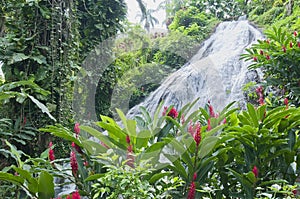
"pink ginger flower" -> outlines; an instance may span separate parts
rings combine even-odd
[[[76,134],[76,136],[77,138],[80,132],[79,123],[75,123],[74,127],[74,131]]]
[[[162,114],[164,116],[165,116],[168,109],[168,108],[169,107],[165,106],[163,111]]]
[[[54,161],[55,159],[54,150],[52,148],[53,145],[51,141],[49,144],[49,151],[48,156],[50,161]]]
[[[211,124],[210,118],[209,120],[208,118],[207,125],[207,131],[210,131],[212,129]]]
[[[78,171],[78,165],[76,157],[76,153],[72,150],[70,156],[70,162],[72,170],[74,176],[76,176]]]
[[[80,195],[77,189],[76,191],[72,193],[72,199],[80,199]]]
[[[263,104],[264,106],[264,98],[262,97],[260,97],[258,101],[260,103],[258,104],[262,106]]]
[[[288,98],[285,98],[284,101],[285,106],[286,104],[286,109],[288,109],[288,105],[289,101],[288,103]]]
[[[214,111],[213,107],[210,103],[210,101],[208,101],[208,105],[210,117],[216,117],[216,115]]]
[[[198,122],[194,124],[193,125],[192,121],[190,121],[188,129],[188,131],[193,137],[195,141],[197,146],[199,146],[200,143],[202,138],[201,135],[201,126],[199,122]]]
[[[255,165],[252,170],[253,173],[256,178],[258,177],[258,169]]]
[[[185,122],[184,114],[182,114],[181,117],[181,124],[183,125]]]
[[[195,199],[196,187],[195,182],[194,182],[196,179],[197,178],[197,174],[195,172],[193,176],[193,181],[191,183],[188,194],[187,199]]]
[[[227,119],[225,118],[224,117],[223,124],[226,124],[227,123]]]

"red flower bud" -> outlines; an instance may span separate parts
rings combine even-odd
[[[257,57],[253,57],[253,59],[256,63],[258,61]]]
[[[210,119],[208,119],[207,124],[207,130],[210,131],[212,129],[210,121]]]
[[[298,35],[297,31],[293,31],[295,32],[293,33],[295,37]]]
[[[266,55],[266,59],[269,60],[270,60],[270,56],[268,55]]]
[[[129,145],[130,143],[130,138],[128,134],[126,137],[126,141]]]
[[[54,150],[52,148],[53,145],[51,141],[49,144],[49,148],[48,157],[50,161],[54,161],[55,159]]]
[[[258,169],[255,165],[252,170],[253,173],[256,178],[258,177]]]
[[[282,49],[285,54],[286,52],[286,47],[284,46],[283,45]]]
[[[74,127],[74,131],[76,134],[77,137],[80,132],[79,123],[75,123]]]
[[[260,55],[263,55],[264,54],[263,50],[260,50]]]
[[[193,175],[193,181],[196,181],[197,177],[197,173],[195,172]]]
[[[267,44],[270,44],[270,40],[268,38],[266,41]]]
[[[289,44],[290,48],[294,47],[293,46],[293,43],[291,41]]]
[[[284,103],[287,107],[288,103],[288,98],[285,98],[284,101]]]

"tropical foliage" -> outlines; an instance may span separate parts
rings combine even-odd
[[[299,66],[300,49],[299,28],[299,1],[294,0],[280,1],[240,1],[168,0],[159,6],[166,8],[168,32],[149,34],[139,26],[125,24],[126,6],[123,0],[88,0],[64,1],[10,0],[0,2],[0,58],[5,77],[0,83],[0,198],[40,199],[61,198],[184,198],[190,199],[201,198],[299,198],[300,149]],[[191,102],[179,110],[175,106],[165,107],[162,100],[153,116],[144,107],[140,107],[140,114],[131,119],[125,116],[123,104],[136,105],[161,83],[166,76],[186,63],[197,50],[199,45],[220,21],[236,19],[245,14],[255,23],[265,28],[266,39],[250,47],[241,58],[252,63],[248,69],[264,71],[264,78],[257,86],[255,82],[249,82],[248,88],[253,88],[255,93],[248,97],[251,101],[244,110],[236,109],[234,101],[217,113],[209,102],[203,107],[194,107],[198,100]],[[152,10],[148,10],[143,0],[137,0],[142,12],[141,18],[147,31],[155,22]],[[79,104],[73,104],[76,91],[83,101],[92,97],[97,107],[86,109]],[[75,112],[86,114],[86,123],[75,123]],[[95,108],[100,121],[90,121],[88,113]],[[83,88],[91,85],[95,86],[96,93],[87,93]],[[126,34],[113,38],[118,32],[124,30]],[[75,89],[75,81],[82,83]],[[99,70],[93,70],[100,64]]]

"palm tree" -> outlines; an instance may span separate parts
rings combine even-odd
[[[158,10],[151,9],[147,9],[143,0],[137,0],[138,3],[141,11],[141,14],[137,16],[141,17],[140,18],[140,23],[144,23],[144,27],[149,33],[150,29],[150,26],[154,27],[154,25],[159,23],[159,20],[153,16],[153,13],[157,11]],[[155,0],[154,1],[155,3]]]

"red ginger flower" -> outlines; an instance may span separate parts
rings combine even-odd
[[[83,154],[83,151],[81,149],[76,143],[72,142],[71,146],[74,148],[75,148],[75,149],[78,153]]]
[[[286,52],[286,47],[284,46],[283,45],[282,49],[285,54]]]
[[[295,37],[298,35],[297,31],[293,31],[295,32],[293,33]]]
[[[260,50],[260,55],[263,55],[264,54],[263,50]]]
[[[201,127],[199,122],[198,122],[193,125],[192,122],[193,121],[190,121],[188,129],[188,131],[193,137],[195,141],[197,146],[199,146],[200,143],[202,138],[201,135]]]
[[[212,129],[210,119],[208,119],[207,124],[207,130],[210,131]]]
[[[80,199],[80,195],[77,189],[76,191],[72,193],[72,199]]]
[[[70,156],[70,162],[72,170],[74,176],[76,176],[78,171],[78,165],[76,157],[76,153],[72,150]]]
[[[195,172],[193,175],[193,181],[196,181],[197,177],[197,173]]]
[[[190,186],[188,194],[187,199],[195,199],[195,195],[196,189],[195,183],[193,180]]]
[[[208,101],[208,105],[210,117],[216,117],[216,113],[215,115],[213,107],[210,103],[210,101]]]
[[[52,148],[53,145],[51,141],[49,144],[49,151],[48,156],[50,161],[54,161],[55,159],[54,150]]]
[[[284,101],[285,106],[286,104],[286,109],[288,109],[288,98],[285,98]]]
[[[172,117],[174,119],[178,117],[178,113],[176,109],[173,107],[171,107],[173,108],[169,111],[168,116]]]
[[[130,138],[128,134],[126,137],[126,141],[129,145],[130,143]]]
[[[79,123],[75,123],[74,128],[74,132],[76,133],[76,137],[78,137],[78,135],[80,132]]]
[[[69,195],[65,198],[67,199],[71,199],[71,197]]]
[[[255,165],[252,170],[253,173],[256,178],[258,177],[258,169]]]

